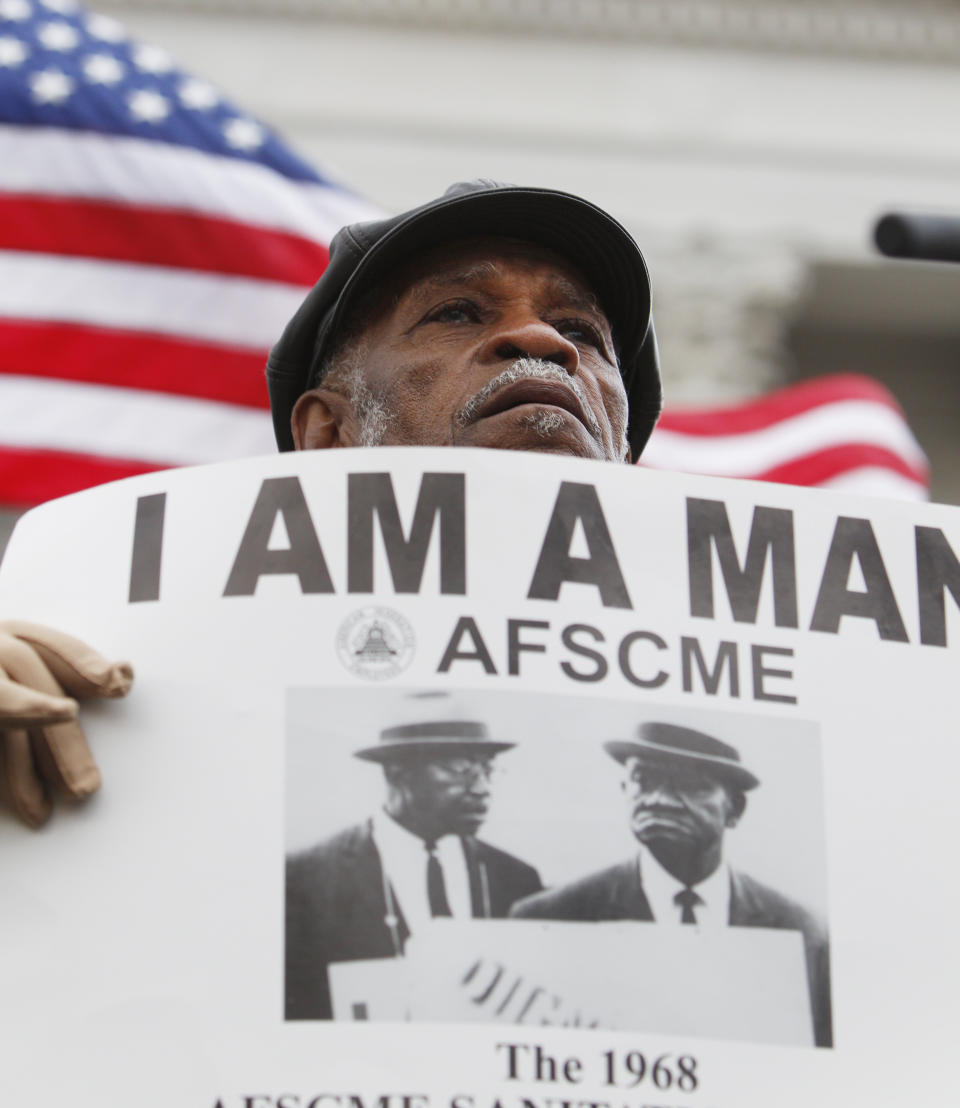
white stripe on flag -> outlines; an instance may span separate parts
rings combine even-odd
[[[877,467],[863,467],[842,473],[818,483],[819,488],[850,494],[881,497],[922,502],[929,498],[928,490],[925,485],[890,470]]]
[[[885,405],[859,401],[831,403],[759,430],[733,435],[688,435],[664,429],[656,429],[641,459],[645,465],[655,468],[734,476],[748,476],[765,471],[793,459],[834,446],[844,446],[854,442],[886,447],[917,467],[925,466],[925,458],[901,416]]]
[[[0,375],[0,444],[10,447],[64,451],[165,465],[198,464],[277,452],[269,413],[248,408],[164,394],[52,380]]]
[[[303,287],[262,280],[125,263],[0,250],[0,316],[84,323],[104,327],[176,335],[259,350],[269,349],[303,299]]]
[[[343,224],[382,217],[382,210],[342,190],[318,184],[292,181],[264,166],[153,141],[51,129],[0,125],[0,189],[14,193],[97,199],[196,212],[286,231],[326,244]]]

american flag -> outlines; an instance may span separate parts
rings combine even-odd
[[[186,73],[161,48],[132,40],[119,23],[68,0],[0,0],[0,502],[25,505],[103,481],[173,465],[207,462],[276,450],[266,407],[263,367],[269,347],[327,262],[329,241],[340,225],[380,214],[374,206],[323,178],[262,123],[233,105],[215,87]]]
[[[183,71],[162,48],[132,39],[116,20],[87,10],[73,0],[0,0],[0,504],[28,505],[104,481],[170,466],[230,459],[274,450],[263,375],[267,350],[327,262],[329,241],[340,225],[382,214],[373,205],[326,179],[289,149],[268,126],[236,107],[212,85]],[[643,460],[655,466],[816,484],[893,474],[884,491],[923,493],[925,482],[923,458],[887,393],[867,381],[854,399],[816,401],[813,392],[787,392],[756,407],[666,414]],[[828,465],[791,466],[794,454],[813,458],[813,441],[827,426]]]
[[[857,373],[820,377],[733,405],[665,410],[640,463],[653,468],[828,488],[843,492],[917,500],[928,498],[929,472],[927,460],[892,393],[877,381]]]

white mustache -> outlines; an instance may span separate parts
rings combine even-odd
[[[454,420],[460,428],[472,422],[486,402],[501,388],[526,379],[544,379],[558,381],[571,390],[577,397],[583,410],[589,431],[598,441],[602,441],[602,430],[590,407],[579,381],[553,362],[525,357],[517,360],[490,381],[457,412]]]

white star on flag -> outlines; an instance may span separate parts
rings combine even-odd
[[[21,64],[28,55],[28,49],[22,41],[16,38],[4,35],[0,40],[0,67],[11,67]]]
[[[93,14],[86,20],[86,28],[90,35],[104,41],[117,43],[123,41],[126,37],[125,29],[121,23],[110,17],[97,14]]]
[[[223,129],[227,142],[236,149],[250,151],[263,144],[266,136],[264,128],[252,120],[248,119],[237,118],[226,123]]]
[[[31,14],[30,4],[25,0],[0,0],[0,18],[12,21],[23,21],[28,19]]]
[[[29,82],[34,98],[37,102],[51,104],[61,103],[71,95],[75,84],[73,80],[61,71],[56,69],[47,69],[31,75]]]
[[[108,54],[93,54],[85,58],[82,66],[85,77],[91,82],[96,84],[109,85],[115,84],[122,80],[125,72],[125,66],[115,57]]]
[[[59,51],[67,51],[75,49],[79,42],[80,36],[76,28],[65,22],[49,22],[40,27],[37,33],[37,37],[41,44],[48,49]]]
[[[131,112],[135,117],[145,122],[156,122],[166,118],[170,111],[170,104],[167,98],[156,92],[149,90],[136,90],[129,95],[127,102]]]
[[[181,101],[185,107],[196,109],[203,109],[212,108],[219,100],[219,95],[214,86],[207,82],[195,79],[188,79],[180,85],[178,92]]]
[[[133,51],[133,60],[135,65],[144,72],[157,74],[166,72],[173,68],[173,59],[165,50],[157,46],[148,44],[139,46]]]

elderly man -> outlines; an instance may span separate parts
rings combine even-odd
[[[485,726],[475,721],[454,720],[411,724],[384,729],[377,745],[356,751],[356,757],[382,766],[386,790],[384,804],[371,817],[288,859],[286,893],[286,1019],[332,1018],[328,966],[332,963],[402,955],[407,938],[432,917],[503,918],[515,901],[542,889],[536,869],[475,837],[487,816],[494,758],[515,744],[490,739]]]
[[[726,830],[735,827],[745,812],[748,792],[760,782],[742,763],[737,749],[700,731],[667,723],[651,722],[640,725],[634,739],[605,742],[604,748],[623,768],[621,783],[633,835],[639,843],[638,856],[570,884],[537,895],[515,905],[510,914],[517,918],[559,920],[637,920],[679,925],[757,927],[800,931],[804,939],[815,1042],[822,1047],[832,1045],[828,942],[823,924],[802,906],[723,862],[723,843]]]
[[[640,455],[659,413],[661,394],[647,270],[634,240],[613,218],[587,202],[563,193],[479,181],[452,186],[440,199],[391,219],[343,228],[332,242],[329,266],[290,323],[270,356],[267,372],[275,430],[281,450],[361,445],[462,445],[536,450],[621,461]]]
[[[266,370],[272,414],[280,450],[386,445],[462,445],[538,451],[623,462],[639,457],[660,412],[661,390],[647,269],[635,241],[617,221],[587,201],[561,192],[477,181],[452,186],[443,196],[419,208],[385,220],[342,228],[331,244],[329,264],[272,351]],[[51,784],[79,798],[97,789],[99,777],[76,721],[76,703],[62,696],[119,695],[129,684],[128,667],[120,672],[82,645],[49,640],[41,628],[0,640],[0,664],[11,680],[0,680],[0,779],[12,808],[32,827],[49,817]],[[34,684],[23,665],[5,670],[4,643],[18,654],[26,647],[40,659],[56,652],[60,670],[43,666],[42,682]],[[53,696],[48,702],[32,698],[27,713],[13,681]]]

